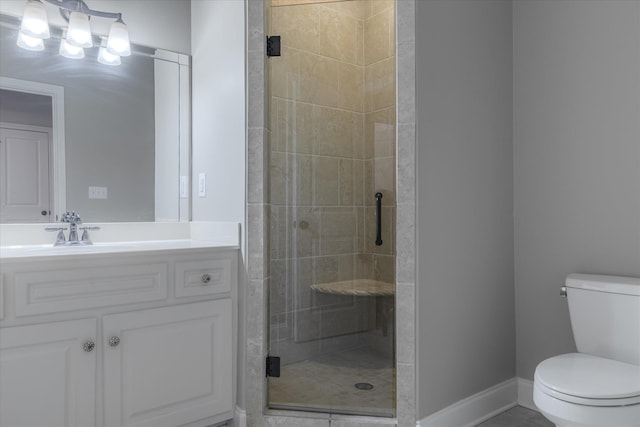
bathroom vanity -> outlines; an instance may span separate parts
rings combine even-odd
[[[188,239],[179,239],[96,243],[86,247],[54,247],[46,245],[2,246],[0,302],[1,404],[0,426],[142,426],[165,427],[211,425],[233,418],[235,368],[236,304],[239,250],[237,243]]]

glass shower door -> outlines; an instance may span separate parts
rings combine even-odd
[[[395,416],[395,317],[394,304],[395,284],[395,3],[391,0],[271,0],[267,4],[268,34],[281,37],[280,56],[269,57],[267,94],[269,106],[268,130],[271,216],[270,225],[269,342],[270,355],[280,357],[280,377],[268,378],[268,403],[270,408],[368,415]]]

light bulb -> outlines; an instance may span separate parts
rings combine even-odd
[[[93,46],[92,36],[90,31],[89,18],[86,14],[79,12],[71,12],[69,20],[69,24],[67,32],[67,42],[74,46],[82,48],[89,48]]]
[[[126,24],[119,18],[117,21],[113,22],[110,28],[109,35],[106,47],[109,53],[120,56],[127,56],[131,55],[129,36]]]
[[[24,35],[41,39],[46,39],[50,37],[48,21],[45,6],[38,0],[29,0],[25,6],[25,7],[20,30]]]
[[[44,44],[43,39],[29,36],[20,31],[18,37],[16,45],[27,50],[36,51],[40,51],[44,50]]]
[[[105,65],[109,65],[116,66],[121,64],[120,56],[112,54],[104,47],[100,47],[99,52],[98,58],[98,62],[99,62]]]
[[[60,43],[59,54],[67,58],[75,59],[79,59],[84,58],[85,54],[84,49],[82,48],[71,45],[63,38]]]

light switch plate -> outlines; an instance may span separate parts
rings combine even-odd
[[[198,190],[199,197],[206,197],[206,174],[204,173],[200,173],[199,175]]]
[[[186,176],[180,176],[180,198],[188,198],[189,196],[188,191],[189,193],[188,186],[188,177]]]

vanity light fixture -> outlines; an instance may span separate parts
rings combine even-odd
[[[89,48],[93,46],[93,42],[89,22],[89,16],[80,12],[75,11],[70,13],[69,22],[66,41],[73,46],[81,48]]]
[[[67,41],[64,37],[60,40],[59,55],[72,59],[81,59],[85,57],[85,53],[83,48],[71,45]]]
[[[116,20],[111,24],[108,40],[100,44],[99,62],[110,65],[119,65],[121,56],[131,56],[131,50],[128,31],[120,13],[106,12],[90,9],[83,0],[27,0],[25,7],[17,43],[18,46],[29,50],[44,50],[44,40],[50,37],[49,26],[44,2],[54,5],[59,8],[60,15],[69,23],[65,35],[61,41],[59,53],[63,56],[71,58],[84,58],[84,49],[94,46],[89,21],[91,17],[109,18]],[[101,50],[109,51],[106,57]]]
[[[27,35],[20,31],[18,35],[17,44],[20,47],[27,50],[36,51],[40,51],[44,50],[44,43],[43,39],[32,37]]]
[[[120,56],[111,53],[108,48],[103,38],[101,45],[99,49],[98,62],[105,65],[109,65],[116,66],[121,64]]]
[[[22,22],[21,21],[20,33],[30,37],[41,39],[47,39],[50,37],[50,33],[45,6],[40,0],[28,0],[24,10]]]
[[[109,36],[107,41],[106,48],[111,54],[119,56],[130,56],[131,53],[128,30],[126,25],[120,17],[110,26]]]

